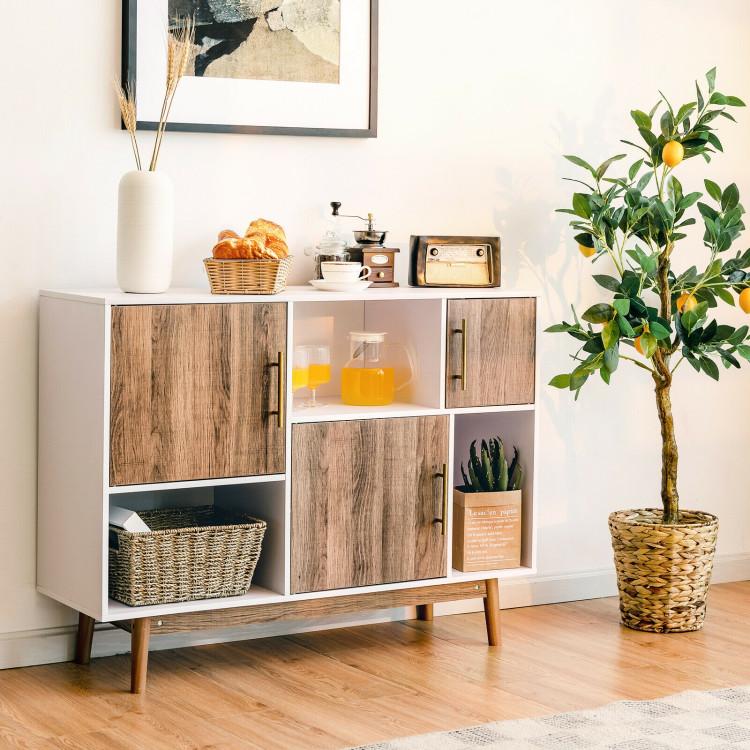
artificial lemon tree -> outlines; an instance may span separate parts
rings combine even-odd
[[[663,523],[677,523],[680,517],[677,483],[678,455],[670,393],[675,373],[685,361],[696,371],[718,380],[721,366],[740,368],[740,358],[750,359],[749,327],[720,324],[713,315],[720,302],[735,305],[735,293],[744,312],[750,312],[750,251],[729,252],[744,227],[738,187],[733,183],[723,188],[707,178],[704,182],[706,193],[685,190],[675,172],[683,161],[700,155],[706,162],[723,149],[716,127],[725,120],[735,121],[727,108],[745,106],[739,98],[722,94],[715,87],[716,70],[710,70],[703,91],[696,82],[696,99],[675,108],[662,93],[650,112],[633,110],[631,114],[643,143],[621,141],[643,153],[621,177],[613,177],[611,167],[628,154],[617,154],[595,168],[577,155],[564,157],[587,173],[582,179],[571,180],[586,188],[573,194],[572,207],[558,210],[574,217],[571,221],[581,253],[606,269],[592,278],[612,296],[589,307],[579,318],[573,309],[573,320],[549,327],[548,332],[566,332],[580,343],[572,372],[555,376],[550,385],[573,391],[577,398],[583,385],[597,372],[608,385],[623,360],[649,373],[655,385],[656,405],[662,433],[662,483]],[[678,245],[687,239],[688,226],[696,224],[695,209],[703,224],[702,240],[707,256],[705,268],[692,267],[679,271],[672,267]]]

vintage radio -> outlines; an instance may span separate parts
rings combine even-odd
[[[450,236],[412,236],[410,242],[410,257],[409,282],[411,286],[446,287],[500,287],[500,239],[496,237]]]

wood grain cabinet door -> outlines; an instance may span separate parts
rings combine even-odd
[[[535,390],[536,301],[532,298],[449,300],[448,305],[446,407],[452,408],[533,403]]]
[[[283,473],[284,469],[284,428],[278,417],[280,399],[284,399],[283,376],[279,378],[279,352],[285,352],[286,332],[286,306],[282,303],[116,306],[112,308],[111,348],[110,479],[111,486]]]
[[[308,592],[441,577],[446,575],[446,539],[435,520],[442,516],[442,467],[448,460],[448,416],[294,424],[292,435],[292,593]]]

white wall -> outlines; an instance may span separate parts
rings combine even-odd
[[[259,214],[281,221],[298,251],[321,235],[327,202],[340,199],[349,212],[374,211],[393,239],[403,243],[411,233],[500,233],[503,237],[505,286],[542,288],[544,325],[566,314],[569,302],[586,306],[596,294],[586,261],[579,257],[563,217],[552,210],[568,202],[570,189],[560,178],[574,173],[559,156],[574,151],[596,162],[619,150],[618,138],[634,136],[628,110],[652,106],[658,87],[679,100],[692,96],[692,80],[718,64],[720,89],[750,100],[750,68],[747,51],[750,5],[743,0],[648,0],[622,2],[530,0],[381,0],[380,135],[375,141],[169,133],[160,167],[172,176],[178,189],[176,285],[205,285],[201,262],[218,228],[243,226]],[[119,67],[119,3],[82,0],[72,4],[49,0],[35,4],[4,2],[0,182],[0,240],[4,252],[0,284],[0,477],[0,630],[11,653],[25,630],[56,634],[73,621],[72,613],[35,593],[35,437],[37,290],[41,287],[114,285],[115,184],[131,164],[126,134],[120,132],[111,81]],[[545,585],[517,601],[593,595],[611,590],[607,513],[616,508],[658,502],[658,435],[650,385],[646,373],[622,371],[609,391],[597,382],[574,405],[568,395],[544,389],[541,402],[540,511],[539,564]],[[685,504],[716,512],[722,519],[720,553],[725,560],[744,562],[750,550],[746,472],[749,372],[723,374],[720,386],[685,369],[675,394],[682,461],[681,488]],[[742,191],[749,191],[750,112],[739,111],[739,126],[722,125],[726,153],[705,172],[720,184],[736,180]],[[544,336],[539,343],[543,380],[564,368],[571,343],[562,337]],[[685,188],[700,189],[703,161],[695,160],[679,168]],[[679,250],[678,261],[702,257],[698,237]],[[303,258],[294,272],[299,281],[310,277]]]

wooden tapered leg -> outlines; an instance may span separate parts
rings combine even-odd
[[[499,604],[499,588],[497,579],[489,579],[485,581],[486,589],[486,596],[483,598],[488,644],[491,646],[497,646],[500,642],[500,626],[499,619],[500,615]]]
[[[94,629],[95,620],[87,615],[79,612],[79,617],[77,634],[75,652],[75,663],[87,666],[90,662]]]
[[[150,618],[140,618],[132,621],[131,632],[131,693],[137,694],[145,692],[147,675],[148,655],[150,631]]]
[[[426,604],[421,604],[417,605],[417,619],[423,621],[433,621],[433,603],[428,603]]]

